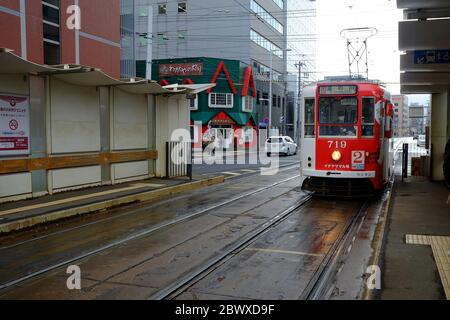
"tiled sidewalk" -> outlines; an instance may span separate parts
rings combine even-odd
[[[389,218],[389,222],[383,256],[383,289],[380,296],[381,299],[448,299],[448,286],[450,258],[448,255],[450,250],[450,241],[431,241],[437,237],[450,237],[450,207],[447,203],[449,191],[443,183],[433,183],[424,178],[409,178],[404,183],[397,181],[395,186]],[[427,239],[423,244],[420,240]],[[436,242],[436,246],[431,245]]]

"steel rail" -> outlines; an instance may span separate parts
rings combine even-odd
[[[48,238],[56,235],[60,235],[69,232],[82,229],[86,227],[123,217],[141,212],[152,208],[170,201],[182,199],[191,196],[188,194],[184,194],[170,199],[163,199],[157,202],[151,203],[145,208],[139,208],[130,210],[123,213],[101,219],[83,224],[78,226],[65,229],[49,233],[42,236],[36,237],[10,245],[4,246],[0,246],[0,251],[14,248],[29,243]],[[226,178],[224,182],[243,180],[252,176],[258,174],[258,171],[253,173],[248,173],[233,177]],[[299,168],[299,164],[289,164],[291,165],[281,166],[279,172],[283,172],[298,168]],[[121,209],[126,208],[126,205],[120,207]],[[211,186],[214,188],[218,188],[220,186]],[[100,211],[97,211],[90,214],[98,213]],[[114,210],[118,208],[112,208],[109,210]],[[199,191],[205,191],[203,190],[196,190]],[[143,201],[142,204],[146,204]]]
[[[225,262],[227,261],[243,250],[260,237],[267,233],[272,228],[283,221],[312,199],[312,194],[309,194],[281,213],[273,217],[263,224],[260,227],[239,240],[228,249],[210,260],[194,271],[188,274],[158,291],[147,298],[149,300],[157,300],[172,299],[178,296],[194,284],[208,275]]]
[[[300,177],[300,175],[297,175],[277,182],[267,186],[244,194],[193,213],[176,218],[161,224],[158,224],[152,227],[128,236],[120,240],[114,241],[110,243],[93,250],[88,251],[71,258],[34,272],[32,272],[24,276],[8,282],[0,284],[0,290],[3,290],[51,271],[96,254],[139,238],[150,234],[160,230],[194,218],[204,214],[210,211],[234,202],[253,195],[267,190]]]
[[[328,299],[331,294],[332,283],[337,273],[337,267],[351,247],[357,233],[360,229],[367,213],[368,203],[364,202],[345,226],[344,232],[342,232],[331,248],[313,276],[308,283],[305,289],[299,298],[299,300],[323,300]]]

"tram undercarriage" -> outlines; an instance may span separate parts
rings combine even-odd
[[[335,179],[337,178],[314,177],[307,177],[303,184],[303,189],[314,192],[316,196],[335,197],[346,198],[344,197],[353,198],[357,197],[366,198],[375,196],[377,193],[369,179],[353,178],[343,178]]]

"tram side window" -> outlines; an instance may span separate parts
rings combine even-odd
[[[374,98],[369,98],[367,97],[362,99],[362,136],[365,137],[374,137],[375,114],[375,107]]]
[[[305,99],[305,122],[304,120],[305,126],[305,137],[315,137],[315,99],[311,98],[309,99]]]

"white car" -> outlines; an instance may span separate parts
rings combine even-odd
[[[292,155],[296,155],[298,150],[298,146],[290,137],[286,136],[273,136],[275,137],[270,137],[266,142],[266,152],[268,157],[269,157],[273,154],[283,154],[287,156]]]

